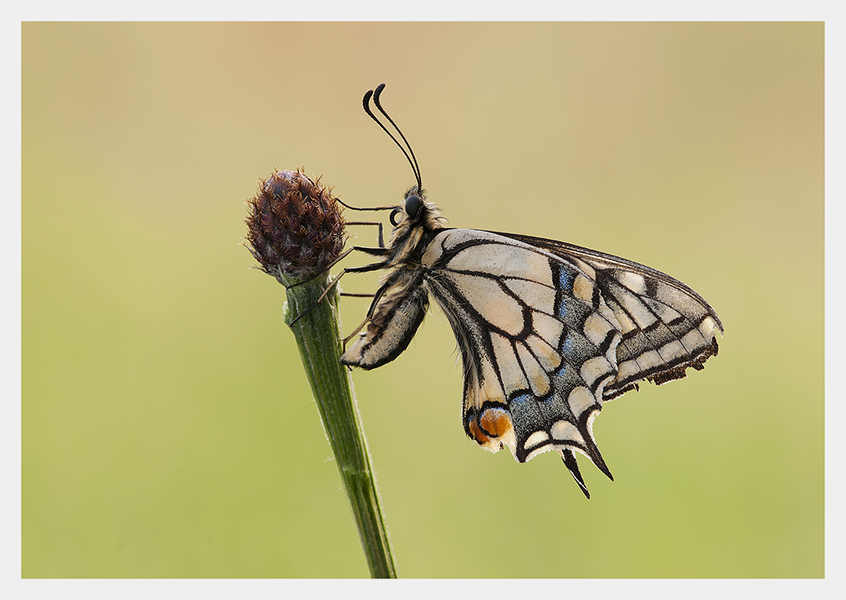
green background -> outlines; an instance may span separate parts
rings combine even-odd
[[[387,81],[383,102],[414,145],[427,190],[454,226],[501,230],[560,239],[633,259],[676,276],[707,297],[727,326],[720,353],[702,372],[660,388],[649,384],[610,403],[595,422],[596,437],[616,482],[580,461],[593,498],[587,502],[554,453],[518,466],[507,451],[491,456],[465,437],[460,424],[461,380],[454,340],[444,316],[434,308],[406,353],[386,367],[353,375],[399,572],[404,577],[822,577],[824,566],[823,226],[824,222],[824,27],[820,24],[94,24],[23,24],[22,68],[23,242],[22,567],[24,577],[366,577],[366,562],[290,333],[281,319],[284,289],[258,270],[243,246],[245,202],[276,166],[319,174],[349,204],[372,206],[398,202],[414,178],[399,151],[360,108],[362,94]],[[362,319],[367,300],[345,299],[342,312],[347,332]],[[350,275],[343,282],[346,291],[372,292],[376,278]],[[373,244],[374,230],[358,227],[356,243]]]

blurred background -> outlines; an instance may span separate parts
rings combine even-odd
[[[290,333],[283,321],[284,288],[256,269],[242,242],[246,201],[273,169],[304,167],[357,207],[397,203],[414,178],[400,151],[360,109],[363,92],[386,81],[383,103],[414,146],[429,195],[455,226],[508,231],[559,239],[637,260],[679,278],[710,300],[726,326],[719,356],[686,379],[659,387],[649,384],[608,404],[595,422],[596,438],[616,481],[580,461],[593,499],[586,501],[555,453],[518,465],[506,450],[492,456],[465,437],[460,422],[462,380],[454,340],[443,314],[434,308],[408,350],[392,364],[353,376],[399,573],[408,577],[822,577],[824,564],[823,228],[824,224],[824,29],[822,23],[708,24],[453,24],[337,23],[203,24],[25,23],[22,30],[23,274],[22,539],[23,577],[366,577],[368,573],[355,526]],[[347,332],[362,320],[368,300],[344,299],[341,312]],[[346,292],[373,292],[376,278],[350,275],[342,281]],[[355,243],[373,244],[374,228],[358,228]],[[368,258],[352,255],[345,264],[363,264]]]

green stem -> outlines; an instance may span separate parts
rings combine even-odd
[[[317,406],[354,514],[372,577],[379,578],[395,578],[396,574],[386,528],[380,509],[379,500],[364,433],[348,370],[338,362],[342,351],[340,327],[337,310],[338,295],[335,287],[318,305],[309,310],[326,288],[328,274],[294,287],[289,287],[295,280],[286,280],[287,298],[286,322],[290,325],[292,320],[307,310],[306,314],[290,327],[294,333]]]

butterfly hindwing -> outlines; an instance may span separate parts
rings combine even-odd
[[[601,405],[604,386],[616,376],[616,346],[620,343],[619,325],[588,275],[572,264],[531,245],[491,233],[472,230],[446,230],[434,238],[423,257],[430,292],[449,318],[462,352],[465,373],[464,424],[468,435],[493,452],[507,444],[520,463],[543,451],[576,449],[588,456],[603,472],[607,470],[592,436],[591,423]]]

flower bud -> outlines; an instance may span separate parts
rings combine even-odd
[[[314,182],[299,169],[295,171],[284,170],[273,173],[269,179],[263,181],[255,197],[248,202],[249,215],[245,221],[248,228],[246,239],[248,248],[259,263],[261,269],[286,284],[282,276],[300,281],[309,279],[328,269],[341,252],[344,245],[344,221],[330,190],[321,184],[319,178]]]

